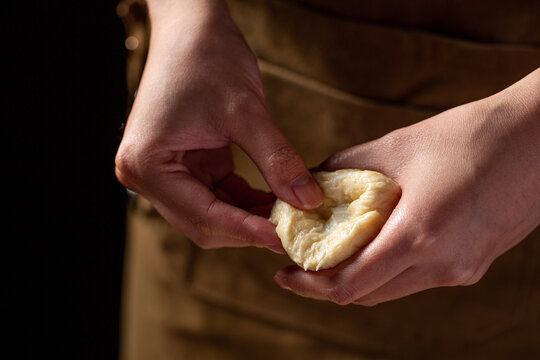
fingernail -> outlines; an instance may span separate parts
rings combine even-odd
[[[310,175],[304,174],[294,180],[291,187],[294,193],[297,198],[302,204],[305,209],[312,209],[317,207],[322,204],[323,200],[323,194],[321,190]]]

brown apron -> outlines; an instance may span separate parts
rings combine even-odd
[[[168,359],[529,359],[540,357],[540,229],[495,261],[483,279],[474,286],[433,289],[373,307],[345,306],[302,298],[279,288],[271,278],[277,269],[290,263],[289,258],[260,249],[235,249],[201,250],[163,220],[143,197],[134,196],[129,211],[123,314],[122,358],[127,360]],[[379,137],[392,130],[416,122],[451,107],[490,95],[515,82],[540,65],[540,1],[485,2],[448,0],[436,1],[229,0],[231,13],[259,60],[268,106],[275,121],[311,167],[336,151]],[[126,22],[128,34],[139,37],[139,47],[131,54],[128,76],[131,91],[135,89],[147,46],[147,24],[135,0],[126,0],[119,5],[119,13]],[[234,147],[237,171],[256,187],[268,189],[252,162]]]

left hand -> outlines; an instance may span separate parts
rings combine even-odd
[[[225,0],[147,0],[152,27],[149,51],[143,74],[116,157],[116,174],[119,181],[128,188],[144,196],[167,221],[203,249],[226,247],[264,247],[279,253],[284,251],[263,207],[273,201],[276,196],[302,209],[315,208],[322,200],[322,192],[316,184],[300,155],[274,123],[266,106],[257,60],[230,15]],[[248,183],[235,174],[230,148],[230,144],[237,144],[257,166],[273,193],[267,194],[249,187]]]
[[[320,168],[330,171],[345,168],[372,169],[383,173],[397,181],[402,189],[402,196],[397,206],[377,237],[362,250],[335,268],[316,272],[303,270],[295,266],[282,269],[274,276],[278,284],[302,296],[345,304],[354,303],[368,306],[399,298],[430,288],[445,286],[471,285],[480,280],[495,259],[517,244],[540,224],[540,68],[506,90],[488,98],[452,109],[409,127],[396,130],[377,140],[342,151],[329,158]]]

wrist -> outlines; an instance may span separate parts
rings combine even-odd
[[[529,182],[533,183],[540,178],[540,127],[540,68],[499,93],[464,106],[467,121],[463,125],[467,135],[467,143],[470,147],[473,155],[477,157],[478,168],[481,168],[483,163],[489,162],[496,158],[502,168],[508,167],[506,173],[522,173],[522,180],[530,177]],[[539,195],[538,191],[532,191]]]
[[[521,143],[526,144],[530,147],[538,148],[540,144],[537,140],[540,136],[540,67],[517,82],[501,91],[491,96],[476,102],[475,107],[479,112],[480,126],[486,133],[491,134],[500,140],[509,140],[513,142],[517,141]]]
[[[498,93],[486,99],[486,101],[492,109],[503,109],[502,114],[505,115],[501,120],[506,122],[508,126],[512,127],[519,126],[525,126],[532,132],[540,133],[540,68],[538,68],[514,84]]]
[[[228,17],[228,9],[225,0],[147,0],[149,15],[153,31],[160,31],[164,29],[168,31],[173,30],[201,26],[201,25],[223,17]]]
[[[150,54],[162,54],[158,57],[171,55],[171,52],[178,53],[187,53],[197,49],[202,51],[211,47],[226,34],[235,33],[239,31],[229,14],[227,3],[223,0],[148,0],[149,14],[151,27],[150,36]],[[201,43],[206,45],[201,47]]]
[[[514,84],[496,94],[478,102],[482,129],[488,141],[484,142],[477,141],[477,153],[484,153],[484,157],[491,158],[492,163],[496,163],[497,171],[492,174],[498,177],[510,179],[508,193],[515,192],[509,200],[509,204],[527,203],[527,221],[522,221],[532,226],[531,230],[540,223],[540,148],[540,121],[540,67]]]

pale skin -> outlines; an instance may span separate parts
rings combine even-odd
[[[299,208],[310,209],[320,205],[323,196],[302,159],[272,121],[266,108],[257,61],[229,16],[224,2],[215,0],[187,1],[148,1],[152,29],[148,59],[116,158],[116,173],[119,180],[127,187],[147,197],[161,214],[173,225],[180,229],[202,248],[254,246],[265,247],[277,252],[284,252],[273,226],[264,216],[276,195]],[[269,194],[253,189],[235,173],[229,146],[234,143],[238,145],[255,161],[274,194]]]
[[[386,174],[400,183],[402,194],[399,203],[378,236],[361,251],[334,269],[316,272],[306,272],[296,267],[279,270],[275,278],[280,285],[303,296],[332,301],[339,304],[355,303],[368,306],[403,297],[430,288],[445,286],[472,285],[481,279],[495,259],[520,242],[540,224],[540,68],[518,83],[491,97],[455,108],[406,128],[398,129],[377,140],[345,150],[330,157],[321,167],[326,170],[345,168],[369,168]]]
[[[152,31],[148,60],[117,156],[117,177],[127,187],[145,196],[167,220],[203,248],[255,246],[283,252],[273,226],[267,219],[268,211],[276,196],[302,209],[310,209],[320,205],[322,194],[296,150],[277,129],[266,109],[261,82],[255,59],[227,12],[224,1],[149,0]],[[490,97],[455,108],[406,128],[398,129],[379,139],[336,153],[320,166],[325,170],[352,168],[377,170],[393,178],[401,186],[402,196],[393,213],[377,237],[361,251],[333,269],[311,272],[294,266],[279,270],[274,279],[281,286],[303,296],[345,304],[373,305],[436,287],[474,284],[484,275],[493,261],[521,241],[540,224],[540,68],[515,84]],[[236,174],[228,146],[233,143],[239,145],[255,162],[272,190],[272,194],[253,189]]]

